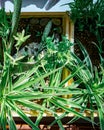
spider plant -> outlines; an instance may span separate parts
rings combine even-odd
[[[15,116],[15,113],[22,119],[30,126],[35,130],[39,130],[38,126],[41,120],[44,115],[44,113],[48,113],[55,117],[55,122],[57,122],[60,128],[60,129],[64,130],[61,120],[64,116],[71,112],[75,114],[76,116],[81,117],[89,121],[91,120],[87,118],[86,118],[80,113],[72,109],[75,108],[81,108],[81,106],[68,99],[63,98],[62,96],[64,95],[68,95],[69,93],[74,94],[81,94],[84,92],[79,89],[71,91],[73,87],[78,86],[79,81],[72,84],[70,87],[64,88],[65,83],[69,80],[72,76],[70,76],[66,79],[62,81],[61,79],[61,75],[63,67],[69,62],[66,57],[64,62],[62,62],[60,66],[56,65],[60,62],[55,63],[53,67],[50,69],[46,67],[48,61],[46,56],[52,53],[48,52],[47,55],[33,64],[30,62],[25,63],[21,61],[23,57],[13,57],[10,52],[7,48],[8,43],[3,46],[3,54],[4,58],[1,71],[0,88],[0,125],[3,130],[6,130],[6,126],[9,125],[9,129],[12,130],[17,130],[16,126],[15,121],[13,117]],[[22,33],[16,33],[15,37],[14,35],[13,37],[17,42],[15,45],[17,49],[17,54],[19,48],[22,44],[29,36],[25,36],[23,30]],[[25,109],[27,108],[38,113],[38,116],[35,123],[26,115],[26,111],[22,110],[21,106]],[[64,114],[60,117],[57,113],[58,109],[65,110]],[[22,71],[23,67],[24,64],[28,64],[29,66],[33,66],[24,71]],[[70,41],[63,39],[62,44],[69,42]],[[51,48],[51,52],[53,52],[54,48],[48,47]],[[7,39],[6,40],[4,36],[3,42],[5,42]],[[40,103],[36,100],[41,100],[41,105]],[[77,73],[74,73],[73,76],[75,75]],[[51,40],[50,42],[52,44],[53,44]],[[68,106],[71,105],[71,107]],[[48,41],[49,43],[49,38]]]
[[[45,56],[41,59],[37,60],[35,63],[27,62],[24,63],[22,60],[25,57],[18,57],[18,51],[22,44],[29,36],[25,36],[25,32],[24,29],[21,33],[17,33],[17,28],[18,27],[14,28],[14,24],[16,27],[18,23],[14,23],[13,18],[12,21],[13,27],[7,26],[7,24],[1,24],[3,25],[3,29],[1,32],[1,34],[8,32],[8,33],[4,35],[0,35],[2,36],[3,55],[3,59],[1,64],[0,77],[0,127],[4,130],[6,130],[6,126],[8,125],[10,130],[17,130],[16,126],[15,121],[13,117],[15,116],[15,113],[22,119],[30,126],[35,130],[39,130],[38,126],[41,120],[44,115],[44,113],[48,113],[55,117],[55,122],[57,122],[59,126],[62,130],[64,129],[61,120],[64,116],[71,112],[75,114],[76,116],[81,117],[89,121],[91,120],[87,118],[86,118],[80,113],[72,109],[75,108],[80,108],[82,107],[78,104],[77,104],[69,99],[64,98],[63,95],[69,95],[69,93],[74,94],[80,94],[84,93],[78,89],[74,91],[71,90],[81,82],[77,81],[70,86],[71,87],[64,88],[65,83],[72,77],[71,74],[67,79],[61,80],[61,75],[63,67],[70,61],[65,54],[66,52],[62,53],[63,50],[62,51],[60,47],[60,53],[58,53],[58,48],[54,48],[54,43],[53,43],[51,38],[46,39],[47,47],[47,52]],[[34,122],[27,116],[25,112],[21,107],[21,106],[25,109],[27,108],[38,113],[38,118],[37,116],[36,122]],[[53,57],[54,52],[57,60],[52,67],[52,68],[47,67],[49,59],[46,58]],[[15,46],[17,51],[17,57],[13,57],[11,51],[12,53],[13,46]],[[70,42],[66,39],[64,37],[63,40],[59,43],[63,46],[65,43],[67,47],[67,44]],[[60,117],[57,113],[58,109],[65,110],[64,114]],[[62,54],[61,61],[61,65],[59,61],[61,55]],[[26,70],[23,70],[24,66],[25,65],[29,65],[24,69]],[[8,31],[3,31],[5,27]],[[70,57],[70,53],[68,53],[68,49],[67,49],[67,53]],[[41,103],[38,103],[38,100],[41,100]],[[77,73],[73,73],[73,76],[76,74]],[[51,124],[50,125],[54,124],[54,122]],[[21,5],[20,2],[19,5]],[[15,10],[14,13],[16,13]],[[13,1],[16,2],[18,1]]]
[[[22,1],[15,0],[14,3],[14,9],[15,9],[12,15],[12,21],[10,21],[12,26],[11,27],[8,23],[7,16],[4,10],[3,11],[3,16],[5,16],[1,22],[0,34],[2,38],[2,52],[3,58],[1,63],[0,72],[0,127],[4,130],[5,130],[8,125],[10,130],[16,130],[16,124],[14,119],[15,113],[28,124],[31,128],[35,130],[39,130],[38,126],[45,112],[46,113],[50,113],[55,117],[56,121],[62,130],[63,129],[64,129],[60,119],[58,119],[57,111],[59,108],[63,109],[63,105],[59,106],[59,102],[57,105],[57,100],[62,101],[61,96],[69,94],[71,90],[67,88],[63,89],[64,84],[68,81],[67,80],[62,82],[61,81],[61,73],[63,68],[67,62],[67,60],[62,64],[56,68],[56,64],[54,65],[52,69],[45,69],[47,61],[46,56],[44,58],[40,59],[34,63],[28,62],[23,63],[22,59],[25,57],[18,57],[18,51],[22,44],[22,43],[26,41],[29,36],[25,36],[25,32],[24,30],[20,33],[17,32],[19,15],[20,15],[21,3]],[[24,109],[26,108],[30,109],[32,111],[36,111],[39,115],[35,123],[32,121],[30,119],[26,114],[24,110],[22,110],[21,105]],[[16,47],[16,51],[17,51],[16,57],[13,57],[12,54],[13,47]],[[68,112],[74,112],[66,107],[64,108]],[[41,100],[42,102],[40,105],[37,101],[37,100]],[[28,65],[27,68],[23,69],[25,65]],[[81,116],[81,114],[77,113],[75,113],[79,116]],[[48,79],[48,83],[47,84],[46,79]],[[78,92],[74,92],[74,93],[79,93],[79,89]],[[62,43],[66,41],[64,39]],[[65,105],[66,99],[65,101],[63,100]],[[52,41],[49,42],[52,43]],[[45,36],[47,35],[46,33]],[[59,99],[57,98],[60,97]]]
[[[104,86],[104,67],[102,63],[102,61],[104,61],[103,57],[100,65],[100,69],[96,68],[98,67],[93,66],[91,61],[87,52],[81,43],[78,40],[78,43],[81,49],[84,56],[84,60],[82,60],[74,54],[72,54],[72,62],[69,63],[69,66],[67,66],[72,72],[73,73],[77,71],[81,66],[83,66],[78,73],[76,73],[75,77],[72,77],[76,80],[81,80],[81,82],[78,88],[80,88],[80,90],[83,90],[83,94],[79,95],[73,95],[73,101],[75,101],[77,103],[81,103],[83,107],[89,108],[88,114],[89,113],[92,119],[93,122],[94,120],[94,113],[98,113],[99,120],[98,125],[100,122],[100,126],[101,130],[103,130],[104,128],[104,112],[103,108],[104,104]],[[86,111],[85,109],[83,112]]]
[[[102,112],[103,104],[103,91],[99,92],[103,89],[104,81],[104,75],[102,70],[101,73],[92,67],[90,60],[86,54],[86,51],[84,51],[85,59],[86,60],[82,61],[74,54],[70,52],[71,43],[64,36],[61,42],[55,43],[52,41],[55,39],[48,37],[47,39],[47,33],[44,34],[43,40],[46,46],[46,52],[44,57],[40,58],[35,62],[23,62],[24,56],[18,58],[18,51],[24,41],[25,42],[30,35],[25,36],[25,32],[24,30],[20,33],[17,32],[19,15],[20,15],[21,3],[23,1],[14,0],[14,7],[15,9],[12,16],[11,27],[9,25],[5,14],[4,20],[2,23],[2,28],[0,28],[0,35],[2,36],[3,58],[0,69],[0,127],[4,130],[6,130],[6,126],[9,125],[9,130],[16,130],[16,124],[14,119],[15,113],[22,119],[34,130],[39,130],[39,125],[42,118],[47,113],[52,115],[56,119],[48,126],[52,126],[55,123],[57,123],[61,130],[65,130],[62,124],[61,119],[71,113],[73,113],[75,117],[70,122],[74,121],[80,118],[82,118],[93,123],[95,122],[89,118],[86,117],[82,114],[86,111],[90,111],[92,116],[96,110],[96,106],[98,108],[99,116],[101,127],[102,130],[103,126],[103,110]],[[30,109],[30,112],[34,112],[37,113],[37,118],[35,122],[30,119],[26,113],[25,109]],[[63,81],[61,75],[64,67],[66,67],[73,72],[66,78]],[[69,86],[65,87],[65,85],[70,79],[75,77],[76,80]],[[12,56],[13,47],[16,47],[16,57]],[[64,95],[68,95],[70,94],[74,95],[70,98],[65,98]],[[51,63],[49,63],[49,58],[53,59]],[[58,114],[59,111],[62,111],[61,115]],[[54,62],[51,67],[49,65]],[[81,89],[80,85],[84,85]],[[103,66],[101,68],[103,71]],[[87,104],[90,103],[90,106]],[[21,105],[23,108],[22,110]],[[93,116],[92,117],[93,120]]]
[[[22,65],[21,60],[24,57],[14,58],[12,56],[12,52],[14,44],[14,37],[16,41],[17,40],[16,46],[17,50],[21,45],[29,36],[24,36],[24,30],[23,32],[19,34],[17,33],[18,23],[20,13],[21,5],[22,1],[15,0],[14,3],[14,11],[12,17],[12,21],[10,21],[12,26],[9,25],[7,19],[8,17],[5,12],[3,8],[1,11],[1,15],[0,16],[4,16],[1,18],[3,18],[0,22],[0,35],[2,38],[2,58],[0,70],[0,127],[4,130],[6,130],[6,126],[9,125],[9,129],[11,130],[15,130],[16,128],[15,122],[13,119],[13,111],[17,112],[18,115],[24,120],[34,129],[38,129],[35,125],[18,106],[18,102],[14,100],[11,98],[12,94],[14,93],[18,95],[18,94],[20,95],[27,91],[23,90],[21,94],[19,94],[18,88],[15,92],[16,86],[14,85],[22,85],[21,82],[22,81],[25,83],[31,78],[35,76],[30,77],[32,76],[39,66],[35,67],[33,66],[34,69],[28,71],[27,74],[19,71]],[[29,108],[32,108],[33,107],[38,109],[37,106],[31,104],[34,104],[31,102],[29,103],[28,101],[30,100],[26,100],[25,104],[32,106]],[[24,74],[28,75],[25,78]],[[15,94],[14,98],[17,100]],[[16,68],[18,69],[16,72]],[[34,98],[35,96],[33,92]],[[14,35],[18,34],[17,35],[17,36]],[[22,80],[19,79],[23,78],[22,79]],[[28,96],[30,97],[29,94]],[[27,95],[23,95],[25,96]],[[10,97],[8,97],[9,95]]]

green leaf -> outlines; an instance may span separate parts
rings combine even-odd
[[[17,33],[17,36],[14,36],[14,39],[18,42],[14,45],[17,47],[19,47],[31,36],[29,35],[25,36],[25,30],[23,30],[22,33]]]
[[[104,128],[104,113],[103,113],[101,108],[98,108],[99,115],[100,125],[100,129],[103,130]]]
[[[72,101],[72,99],[69,99],[58,97],[55,96],[53,99],[59,103],[63,103],[64,105],[68,105],[72,108],[77,108],[82,109],[85,108],[81,105],[77,103]]]
[[[41,105],[38,104],[32,101],[24,100],[17,100],[17,102],[25,107],[26,107],[32,110],[37,110],[41,112],[45,110],[46,108],[41,106]]]
[[[16,104],[14,104],[9,101],[7,101],[8,105],[10,106],[12,110],[16,112],[20,117],[22,119],[29,125],[31,126],[33,130],[38,130],[40,129],[36,127],[36,126],[30,119],[21,109],[16,106]]]
[[[14,90],[20,90],[30,87],[32,85],[33,85],[37,83],[43,79],[47,77],[53,73],[54,73],[61,69],[62,67],[55,69],[43,75],[42,75],[39,77],[35,79],[34,77],[34,79],[30,79],[30,81],[28,78],[37,71],[38,67],[36,68],[35,66],[34,68],[26,73],[25,76],[20,77],[20,78],[14,85]]]
[[[17,92],[13,91],[13,92],[8,94],[7,97],[8,99],[15,100],[20,100],[21,98],[21,100],[25,99],[29,100],[40,99],[48,98],[53,95],[51,94],[45,94],[41,92],[30,92],[32,91],[28,92],[22,92],[24,91],[20,92]]]
[[[67,81],[68,81],[76,75],[84,66],[79,66],[81,67],[77,68],[78,69],[74,72],[73,72],[68,76],[60,83],[59,87],[63,87]]]
[[[1,116],[0,120],[0,124],[3,130],[6,130],[7,121],[6,112],[5,100],[2,100],[2,103],[0,105],[1,109],[0,118]]]
[[[59,121],[59,118],[57,114],[54,114],[54,116],[57,121],[57,123],[60,128],[60,130],[65,130],[61,121],[60,119]]]
[[[46,37],[49,35],[52,25],[52,21],[49,21],[45,28],[43,32],[42,41],[45,41]]]
[[[11,110],[8,110],[8,119],[9,129],[12,130],[17,130],[15,122],[12,116]]]
[[[88,122],[92,122],[89,118],[82,116],[84,115],[80,113],[71,108],[66,107],[65,104],[60,103],[59,104],[56,100],[52,99],[49,101],[54,104],[54,105],[59,107],[60,108],[61,108],[67,112],[72,113],[77,116],[77,117],[82,118],[85,120],[90,121]]]
[[[88,53],[85,48],[81,43],[80,41],[77,41],[80,48],[84,56],[84,61],[91,72],[92,73],[93,73],[93,69],[91,60]]]

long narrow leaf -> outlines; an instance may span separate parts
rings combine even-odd
[[[16,112],[20,117],[22,119],[28,124],[32,127],[33,130],[38,130],[40,129],[35,126],[35,125],[30,119],[21,109],[16,106],[16,103],[15,105],[13,104],[9,101],[7,102],[9,106],[10,106],[12,110]]]
[[[84,115],[72,109],[65,106],[66,105],[61,104],[56,101],[52,99],[51,100],[51,104],[52,102],[55,106],[59,106],[58,107],[63,109],[67,112],[72,113],[78,117],[80,118],[84,118],[82,119],[89,121],[87,122],[92,122],[89,118],[82,116]]]
[[[17,130],[15,122],[12,116],[11,110],[8,110],[8,119],[9,129],[12,130]]]
[[[103,130],[104,130],[104,113],[103,113],[101,108],[98,108],[99,115],[100,125],[100,129]]]
[[[22,84],[20,82],[21,78],[18,82],[17,80],[18,83],[15,83],[14,86],[14,90],[19,90],[29,87],[34,84],[39,82],[39,80],[40,82],[42,78],[43,80],[46,76],[47,77],[52,74],[56,72],[62,68],[63,67],[59,67],[61,68],[55,69],[54,70],[43,75],[35,79],[33,79],[29,81]],[[24,75],[23,79],[25,80],[27,76],[26,77]],[[33,74],[34,72],[33,73],[34,69],[31,73],[30,71],[29,73]],[[28,76],[29,77],[30,74]]]

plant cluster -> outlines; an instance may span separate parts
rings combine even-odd
[[[75,0],[72,2],[66,4],[69,5],[71,12],[71,18],[74,22],[78,22],[79,24],[79,29],[83,30],[86,29],[90,29],[88,30],[93,31],[99,27],[103,26],[104,22],[103,14],[104,12],[104,2],[101,0],[93,1],[95,0],[86,0],[88,1],[80,0]]]
[[[81,118],[82,118],[90,122],[94,125],[99,125],[100,124],[101,130],[103,130],[104,126],[104,109],[103,111],[104,101],[104,60],[102,56],[102,62],[100,70],[93,66],[90,59],[88,54],[82,45],[78,43],[80,47],[85,58],[82,60],[78,57],[72,52],[70,51],[70,47],[73,45],[68,39],[63,36],[61,41],[55,41],[53,37],[48,37],[49,31],[51,26],[51,22],[47,25],[43,33],[42,42],[39,44],[41,45],[40,52],[43,51],[43,55],[39,55],[35,61],[31,60],[31,56],[28,60],[24,60],[24,56],[19,56],[18,53],[21,46],[29,37],[29,35],[26,36],[24,30],[20,33],[17,32],[18,25],[20,12],[22,0],[14,0],[14,12],[9,17],[13,18],[8,23],[8,17],[3,9],[1,11],[1,15],[4,16],[0,24],[0,35],[2,39],[1,43],[2,45],[2,58],[0,68],[0,127],[4,130],[6,130],[6,126],[9,125],[9,130],[17,130],[15,121],[13,117],[15,113],[22,119],[34,130],[39,130],[39,125],[41,120],[45,114],[53,116],[56,119],[48,126],[51,126],[57,123],[61,130],[65,130],[64,129],[61,119],[73,112],[74,117],[66,123],[71,123]],[[33,113],[37,114],[37,118],[35,122],[30,119],[26,113],[26,109],[30,110],[30,114]],[[71,71],[71,72],[66,78],[62,80],[62,72],[65,67]],[[99,117],[99,122],[94,122],[94,114],[97,113]],[[72,78],[75,80],[65,88],[65,84]],[[16,53],[14,58],[12,52],[15,46],[16,48]],[[86,118],[83,114],[88,112],[90,116]],[[73,95],[69,98],[64,96],[69,94]],[[57,113],[61,111],[61,115]],[[9,23],[11,23],[11,27]],[[21,105],[23,108],[22,110]]]
[[[104,37],[103,33],[104,29],[104,16],[103,18],[104,10],[104,1],[102,0],[86,0],[88,1],[80,0],[75,0],[72,2],[66,4],[70,7],[70,11],[69,14],[72,20],[75,24],[75,30],[76,28],[75,32],[77,32],[78,30],[79,35],[78,35],[79,37],[85,36],[83,35],[82,34],[86,34],[85,35],[86,38],[82,38],[82,43],[83,41],[84,46],[87,46],[87,44],[90,44],[92,46],[94,45],[96,52],[93,53],[97,53],[94,55],[100,55],[96,57],[100,57],[100,59],[102,59],[101,57],[104,57],[104,50],[103,52],[104,46]],[[89,36],[90,35],[95,38],[91,39]],[[89,43],[90,39],[92,41]],[[85,48],[89,49],[87,47]],[[81,35],[79,34],[81,33]]]

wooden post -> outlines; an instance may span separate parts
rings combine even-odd
[[[66,13],[64,21],[65,32],[64,30],[65,35],[70,41],[72,44],[74,41],[74,24],[73,23],[70,19],[68,15]],[[69,71],[66,67],[64,68],[63,69],[62,76],[62,80],[63,80],[68,77],[71,73],[70,70]],[[66,87],[72,84],[73,80],[73,78],[69,80],[65,85],[65,87]],[[73,95],[71,94],[63,96],[66,98],[69,98]],[[73,45],[71,48],[70,48],[73,53],[74,50]]]

